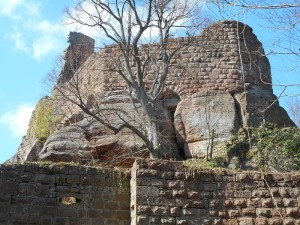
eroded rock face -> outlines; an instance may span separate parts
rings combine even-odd
[[[278,100],[276,96],[270,90],[266,90],[258,86],[254,85],[250,87],[250,89],[245,92],[238,93],[234,95],[238,106],[240,110],[241,118],[242,124],[243,122],[243,127],[257,127],[265,123],[269,123],[276,124],[280,127],[288,127],[295,126],[294,122],[290,119],[287,113],[283,108],[279,106]]]
[[[49,137],[45,143],[43,148],[38,154],[38,160],[47,160],[59,162],[61,161],[74,162],[89,163],[93,160],[100,160],[100,163],[104,164],[109,161],[111,165],[125,166],[129,163],[133,162],[134,157],[138,157],[143,155],[147,155],[147,151],[145,151],[145,143],[133,134],[129,130],[125,130],[118,134],[115,134],[100,123],[90,118],[85,118],[83,120],[62,128]]]
[[[177,132],[177,140],[180,147],[184,149],[185,155],[187,158],[200,157],[205,157],[207,154],[207,150],[210,146],[212,144],[216,146],[220,143],[230,138],[240,127],[238,115],[236,109],[235,102],[233,98],[230,94],[217,91],[209,91],[205,92],[200,92],[191,96],[191,98],[182,100],[178,105],[175,115],[175,128]]]

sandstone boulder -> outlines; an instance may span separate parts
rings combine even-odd
[[[206,92],[200,92],[191,96],[191,98],[182,100],[178,105],[175,114],[175,127],[177,134],[177,141],[180,147],[184,149],[185,155],[187,158],[198,157],[205,157],[207,153],[207,149],[209,144],[209,138],[212,138],[211,135],[214,131],[213,144],[215,146],[231,137],[239,129],[239,121],[234,100],[230,94],[217,91],[208,91]]]
[[[144,155],[145,153],[145,146],[141,139],[128,130],[123,130],[119,133],[115,134],[100,123],[90,118],[86,118],[81,121],[69,125],[58,130],[47,139],[42,149],[38,154],[38,159],[41,160],[75,162],[87,163],[98,160],[100,163],[112,165],[124,166],[129,163],[133,162],[133,158]]]
[[[272,90],[267,90],[253,84],[250,89],[245,92],[235,94],[234,97],[236,100],[239,108],[242,124],[243,122],[243,127],[257,127],[265,123],[269,123],[276,124],[280,127],[290,127],[295,126],[294,122],[290,119],[286,111],[280,105],[279,107],[278,99],[272,92]]]

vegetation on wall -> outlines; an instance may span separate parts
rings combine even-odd
[[[54,108],[54,100],[51,98],[44,98],[38,103],[35,109],[31,124],[30,131],[31,133],[32,131],[35,136],[35,137],[43,142],[45,142],[48,137],[55,131],[56,127],[60,121],[61,121],[63,116],[61,115],[56,114]]]
[[[190,159],[183,162],[185,167],[192,169],[211,170],[223,170],[222,168],[238,169],[244,167],[246,162],[250,162],[251,165],[257,167],[262,171],[279,171],[283,172],[296,171],[300,171],[300,129],[295,127],[291,128],[280,128],[272,124],[264,124],[266,125],[256,128],[249,128],[248,131],[243,128],[238,131],[238,133],[225,143],[219,146],[212,158],[208,160],[204,159]]]
[[[238,156],[253,161],[258,165],[261,170],[266,171],[270,170],[272,168],[283,172],[287,171],[300,170],[300,128],[279,128],[276,126],[271,124],[267,124],[258,128],[249,128],[250,138],[245,130],[241,130],[226,144],[226,148],[229,159]]]

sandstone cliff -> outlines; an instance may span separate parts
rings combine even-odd
[[[163,133],[181,157],[185,158],[198,157],[205,157],[212,140],[212,134],[215,147],[236,133],[239,128],[260,125],[267,122],[276,124],[282,127],[295,126],[284,109],[280,107],[272,90],[272,82],[269,62],[264,53],[263,47],[249,26],[235,21],[225,21],[213,24],[203,30],[200,36],[192,38],[179,38],[173,40],[174,49],[184,43],[172,61],[165,91],[162,95],[159,107],[163,120]],[[57,126],[55,132],[42,142],[35,137],[29,130],[12,161],[19,162],[29,160],[75,161],[88,162],[92,160],[98,160],[103,163],[110,162],[117,165],[126,165],[131,163],[133,158],[139,156],[147,156],[146,146],[141,139],[128,130],[115,134],[98,122],[88,117],[70,103],[57,102],[54,108],[56,113],[65,116]],[[94,41],[86,36],[78,33],[71,33],[69,38],[70,46],[66,51],[65,65],[57,82],[63,83],[74,77],[81,81],[80,86],[88,104],[92,105],[96,98],[103,104],[122,107],[130,112],[130,101],[121,95],[126,84],[119,77],[116,73],[108,69],[109,61],[117,59],[119,53],[115,46],[110,46],[93,53]],[[146,83],[152,81],[154,71],[148,67]],[[82,57],[74,62],[74,57],[79,52]],[[54,99],[59,93],[53,92]]]

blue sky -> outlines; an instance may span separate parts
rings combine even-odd
[[[0,64],[1,68],[0,77],[0,164],[15,154],[23,136],[26,132],[31,113],[37,101],[47,93],[42,81],[53,66],[56,58],[67,46],[67,36],[70,30],[74,30],[74,27],[67,26],[63,23],[64,19],[63,10],[74,2],[73,0],[0,0],[0,22],[1,26],[0,33]],[[283,57],[279,58],[275,57],[270,57],[274,82],[279,83],[300,83],[298,70],[287,71],[286,65],[290,64],[299,68],[298,63],[292,64]],[[255,17],[242,15],[238,17],[234,16],[228,19],[238,19],[254,28],[254,32],[263,43],[265,48],[272,48],[269,39],[274,35],[269,31],[263,28]],[[300,93],[299,87],[289,89],[293,93]],[[286,102],[283,98],[280,103],[286,107]],[[276,94],[280,94],[280,87],[275,89]]]
[[[1,65],[0,80],[0,163],[11,157],[16,151],[26,130],[31,113],[38,100],[47,93],[42,81],[43,79],[51,69],[57,56],[67,47],[67,36],[70,28],[66,28],[62,23],[64,9],[73,2],[70,0],[0,0],[0,22],[1,26],[0,33],[0,44],[1,48],[0,53]]]

